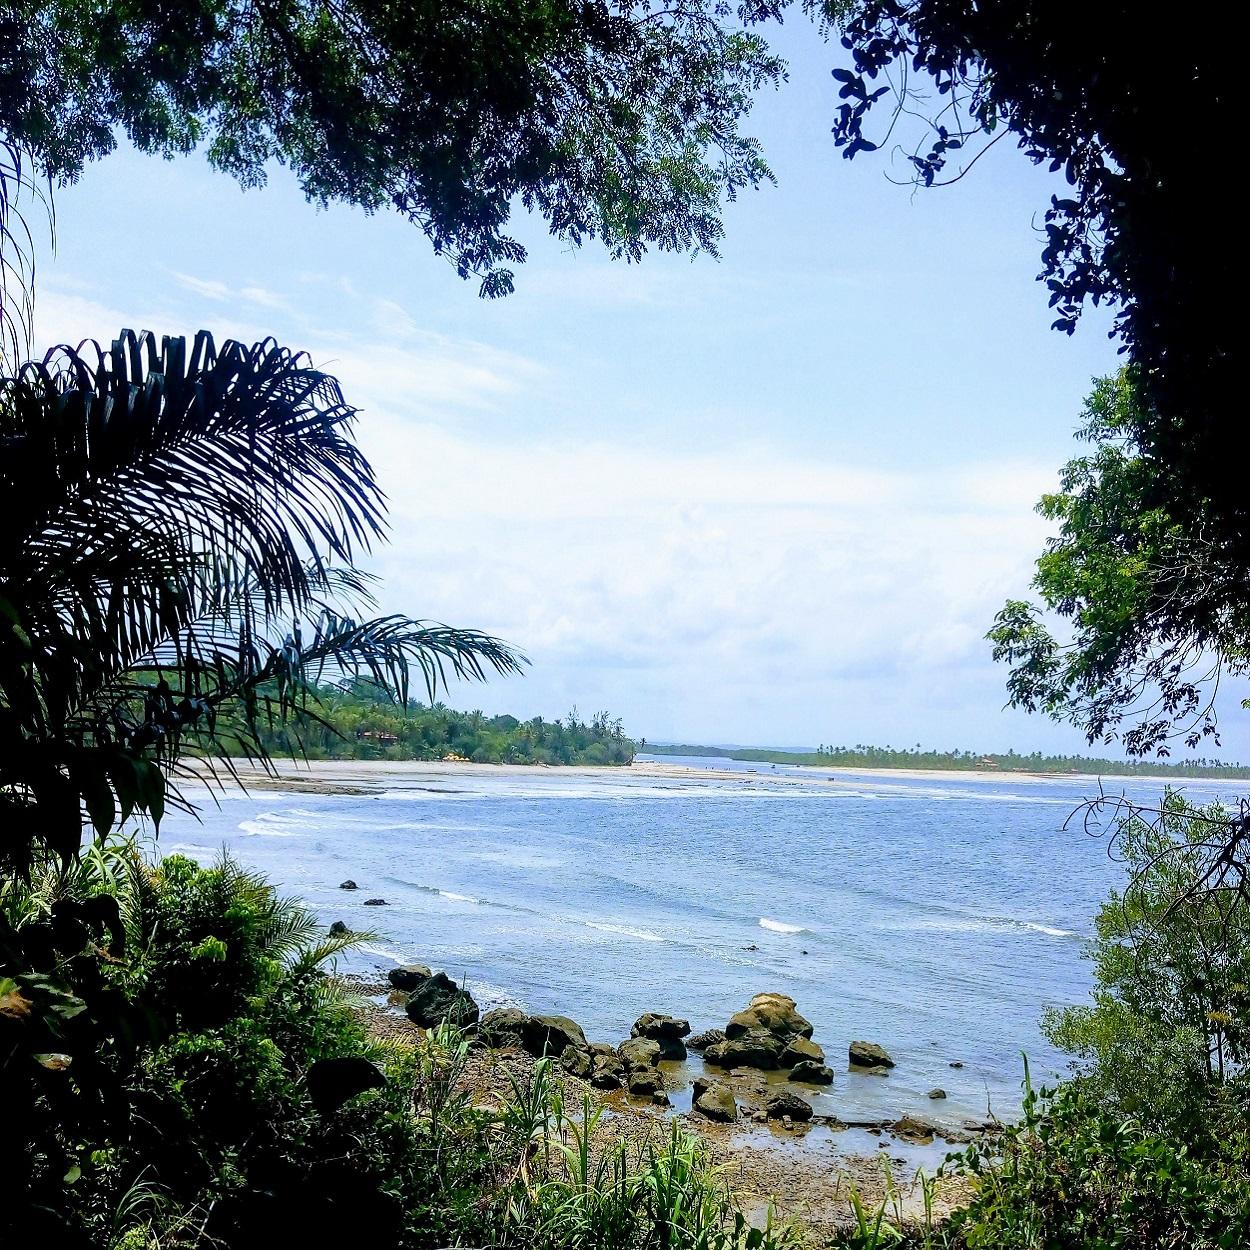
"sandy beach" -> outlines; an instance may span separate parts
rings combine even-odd
[[[248,790],[271,790],[295,793],[363,794],[380,792],[397,784],[419,789],[423,784],[445,789],[458,778],[513,776],[539,776],[592,781],[625,776],[664,782],[717,781],[749,788],[766,780],[770,786],[837,789],[853,778],[928,780],[1001,781],[1008,777],[1013,784],[1044,784],[1054,778],[1049,774],[1011,773],[992,771],[820,768],[758,764],[756,772],[644,761],[623,767],[477,764],[463,761],[298,760],[276,759],[266,768],[243,761],[234,761],[234,776]],[[214,774],[203,762],[192,760],[183,763],[187,781],[230,786],[235,779],[219,766]]]

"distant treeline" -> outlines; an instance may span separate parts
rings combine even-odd
[[[1113,760],[1072,755],[1020,754],[988,754],[967,750],[923,751],[918,747],[905,749],[859,745],[852,747],[821,746],[810,752],[785,751],[750,748],[723,748],[686,744],[657,744],[644,742],[640,748],[649,754],[675,756],[707,756],[744,761],[823,767],[943,769],[952,770],[982,769],[1033,773],[1141,775],[1243,779],[1250,778],[1250,767],[1205,758],[1173,762],[1158,760]]]
[[[624,734],[621,721],[603,711],[584,721],[575,708],[566,716],[550,722],[537,717],[523,722],[512,715],[487,716],[480,711],[460,712],[438,703],[430,706],[410,701],[406,708],[379,697],[371,690],[322,689],[315,714],[324,724],[305,722],[297,730],[278,727],[263,736],[263,744],[272,755],[302,755],[312,759],[439,760],[451,758],[483,763],[570,765],[627,765],[633,761],[637,745]]]

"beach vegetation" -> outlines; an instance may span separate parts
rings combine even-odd
[[[637,746],[625,733],[622,721],[603,711],[586,718],[575,708],[551,721],[537,716],[523,721],[508,714],[488,716],[479,711],[460,712],[439,703],[402,702],[370,683],[349,682],[337,686],[323,685],[314,692],[315,714],[294,722],[276,722],[262,727],[261,740],[267,754],[311,759],[466,760],[478,763],[605,766],[631,764]]]
[[[411,1043],[370,1041],[342,982],[330,975],[331,960],[363,935],[327,936],[312,914],[224,855],[205,867],[177,855],[158,858],[131,842],[114,840],[66,868],[49,858],[28,881],[7,883],[2,900],[6,922],[19,933],[55,944],[64,981],[56,1024],[35,1037],[21,1017],[20,1003],[45,991],[36,976],[0,983],[0,1060],[33,1079],[25,1107],[8,1102],[2,1128],[6,1191],[0,1229],[17,1244],[107,1247],[261,1247],[276,1231],[316,1247],[357,1238],[372,1246],[424,1250],[450,1244],[553,1250],[787,1250],[794,1235],[780,1224],[751,1228],[701,1144],[675,1124],[633,1144],[608,1131],[594,1105],[568,1108],[547,1060],[486,1104],[464,1082],[471,1038],[446,1023]],[[106,911],[118,928],[103,938],[86,927],[67,935],[73,908]],[[111,1017],[92,1008],[106,997],[117,1002]]]

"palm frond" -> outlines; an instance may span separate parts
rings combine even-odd
[[[519,672],[526,660],[496,637],[397,615],[369,617],[370,581],[352,563],[385,533],[384,499],[369,464],[351,439],[355,416],[336,380],[270,340],[249,347],[200,334],[192,341],[123,331],[107,351],[95,342],[59,348],[0,382],[0,486],[10,510],[0,534],[0,861],[25,872],[37,843],[70,855],[81,840],[82,809],[101,834],[140,809],[159,821],[165,802],[180,800],[165,784],[187,746],[220,761],[237,749],[263,762],[262,729],[297,716],[314,717],[319,683],[364,677],[406,702],[411,682],[419,678],[430,700],[448,681]]]

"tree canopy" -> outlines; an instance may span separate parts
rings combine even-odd
[[[1009,137],[1035,162],[1064,175],[1071,190],[1052,197],[1043,219],[1042,271],[1059,328],[1071,332],[1084,306],[1107,303],[1116,309],[1115,329],[1135,370],[1142,401],[1134,431],[1137,453],[1149,471],[1140,483],[1146,508],[1162,508],[1176,525],[1194,528],[1250,566],[1250,511],[1238,457],[1242,405],[1235,365],[1239,319],[1232,308],[1225,251],[1237,232],[1233,197],[1212,182],[1236,147],[1231,127],[1239,43],[1210,23],[1145,14],[1126,0],[1096,5],[1012,0],[860,0],[845,19],[842,36],[855,68],[834,71],[843,86],[834,134],[846,157],[888,146],[901,146],[920,185],[935,186],[963,177],[987,146]]]
[[[575,244],[598,237],[615,256],[638,257],[648,248],[717,250],[722,200],[771,177],[756,141],[740,131],[755,91],[781,78],[783,65],[748,26],[780,11],[786,0],[744,0],[739,8],[696,0],[610,4],[597,0],[526,0],[516,3],[371,0],[190,0],[184,4],[96,4],[81,0],[16,0],[0,17],[0,136],[26,155],[35,173],[61,183],[78,177],[87,162],[113,150],[121,132],[143,151],[172,156],[203,146],[211,163],[250,187],[264,182],[272,162],[291,168],[310,201],[400,211],[489,296],[507,293],[525,250],[506,229],[515,204],[542,214],[554,234]]]
[[[1033,584],[1042,602],[1011,601],[999,615],[991,634],[996,658],[1010,663],[1009,689],[1013,704],[1077,724],[1091,741],[1121,738],[1131,755],[1168,754],[1170,742],[1179,736],[1191,747],[1218,734],[1213,698],[1222,675],[1250,672],[1250,570],[1224,539],[1217,524],[1177,518],[1155,501],[1156,465],[1141,449],[1148,437],[1149,411],[1131,370],[1097,382],[1086,404],[1081,436],[1092,444],[1092,453],[1072,460],[1063,470],[1059,491],[1043,498],[1038,510],[1060,528],[1039,560]],[[1069,626],[1068,634],[1056,636],[1054,617]]]

